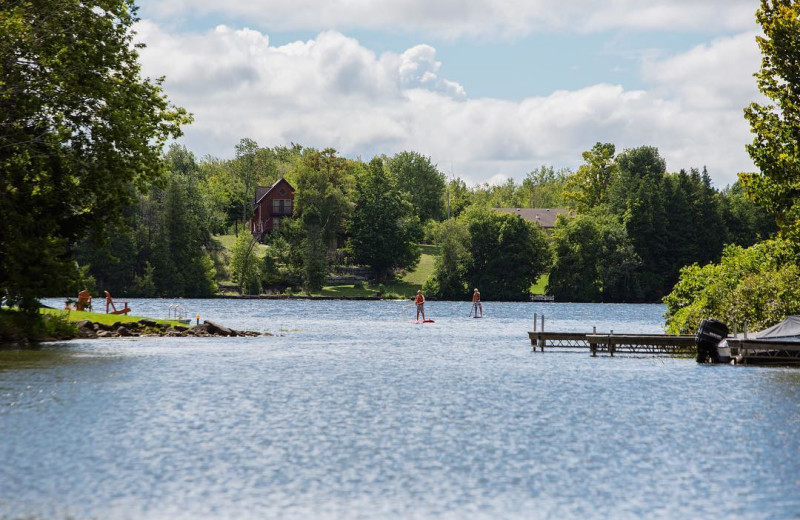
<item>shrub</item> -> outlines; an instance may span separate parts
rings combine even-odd
[[[671,293],[665,297],[667,330],[671,333],[690,333],[695,331],[702,319],[713,318],[725,322],[729,327],[742,329],[745,325],[751,330],[760,330],[775,324],[790,315],[800,313],[800,251],[797,246],[784,240],[777,239],[759,243],[749,248],[734,246],[727,247],[719,264],[711,264],[701,267],[696,264],[683,268],[678,282]]]

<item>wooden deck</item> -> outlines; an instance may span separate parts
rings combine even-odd
[[[611,356],[617,353],[656,355],[696,355],[695,335],[637,334],[623,334],[605,333],[547,332],[535,331],[529,333],[533,352],[538,348],[542,352],[547,348],[581,350],[588,350],[593,357],[600,353],[606,353]]]

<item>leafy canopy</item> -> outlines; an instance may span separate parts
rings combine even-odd
[[[122,208],[134,201],[135,188],[159,179],[162,173],[162,149],[168,138],[180,136],[180,125],[191,121],[185,110],[172,106],[161,90],[161,80],[142,78],[132,26],[137,20],[133,0],[14,0],[4,3],[0,24],[0,206],[3,222],[0,231],[0,293],[29,310],[35,308],[37,296],[68,289],[76,273],[69,247],[91,230],[98,231],[120,217]]]
[[[747,195],[775,216],[783,235],[800,243],[800,130],[800,31],[800,3],[796,0],[763,0],[756,16],[764,35],[756,38],[762,54],[761,70],[755,74],[760,91],[770,101],[766,104],[752,103],[745,110],[745,117],[749,122],[755,138],[746,149],[761,173],[743,173],[739,176]]]

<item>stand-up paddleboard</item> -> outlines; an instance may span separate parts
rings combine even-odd
[[[412,323],[419,324],[431,323],[435,323],[436,322],[432,319],[427,319],[423,320],[413,320]]]

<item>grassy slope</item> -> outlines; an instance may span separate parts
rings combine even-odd
[[[418,289],[420,289],[425,280],[433,271],[435,257],[438,253],[440,247],[429,245],[420,245],[421,253],[420,261],[414,270],[404,274],[395,281],[383,284],[384,294],[401,298],[412,298]],[[343,286],[328,286],[315,295],[328,296],[359,297],[374,296],[380,288],[371,284],[361,289],[354,288],[351,284]]]
[[[545,274],[540,276],[536,283],[531,287],[531,294],[536,295],[542,295],[546,294],[546,288],[549,278],[549,274]]]
[[[234,235],[215,235],[213,238],[216,240],[230,253],[235,243],[237,237]],[[257,254],[261,259],[265,256],[267,249],[266,245],[258,243],[255,249]]]

